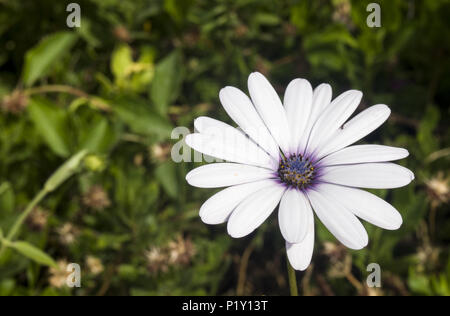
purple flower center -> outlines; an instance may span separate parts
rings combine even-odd
[[[306,189],[313,182],[316,173],[315,168],[311,160],[305,157],[300,154],[294,154],[287,157],[281,157],[278,170],[278,176],[282,182],[289,186],[295,187],[299,189]]]

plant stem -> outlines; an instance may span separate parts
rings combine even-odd
[[[18,217],[13,226],[10,230],[4,241],[2,243],[0,250],[0,258],[1,258],[4,252],[7,245],[7,243],[11,242],[15,237],[19,231],[23,223],[39,202],[45,197],[48,192],[44,189],[42,189],[33,199],[27,206],[24,212]]]
[[[249,259],[254,247],[252,241],[250,244],[245,250],[241,258],[239,273],[237,290],[236,291],[236,295],[239,296],[245,295],[244,294],[246,278],[246,273]]]
[[[360,293],[361,293],[363,289],[363,285],[359,282],[351,272],[348,272],[345,276],[350,283],[355,287],[359,294]]]
[[[93,97],[81,90],[70,86],[62,85],[46,85],[38,87],[26,89],[24,92],[27,95],[39,94],[52,93],[65,93],[73,95],[79,97],[88,99],[91,103],[99,109],[105,111],[110,111],[110,106],[98,98]]]
[[[0,195],[1,195],[7,191],[10,187],[8,183],[6,182],[5,182],[1,184],[0,187]]]
[[[48,92],[65,93],[75,95],[75,96],[89,98],[89,95],[83,91],[73,87],[64,85],[46,85],[35,88],[29,88],[24,91],[28,95],[37,94],[50,93]]]
[[[287,258],[287,262],[288,274],[289,284],[291,296],[298,296],[298,292],[296,276],[295,271],[291,265],[290,264],[288,259]]]
[[[47,180],[44,185],[44,186],[27,206],[17,219],[5,238],[1,237],[0,258],[1,259],[6,248],[11,245],[11,243],[18,233],[22,225],[26,219],[33,210],[41,201],[46,195],[53,191],[58,187],[66,180],[75,173],[81,162],[87,154],[87,150],[81,150],[60,166]]]

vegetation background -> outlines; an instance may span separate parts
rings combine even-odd
[[[381,7],[381,28],[369,28],[366,24],[368,1],[332,0],[300,1],[239,0],[77,0],[81,7],[81,28],[66,27],[68,1],[44,0],[0,0],[0,241],[0,295],[289,295],[284,244],[275,216],[249,237],[237,241],[229,237],[224,226],[211,227],[202,223],[198,216],[199,207],[214,191],[190,188],[183,178],[195,163],[172,163],[169,152],[178,139],[171,139],[171,130],[178,125],[191,128],[194,117],[206,115],[232,123],[219,104],[218,93],[222,86],[231,85],[245,89],[248,74],[255,70],[267,75],[281,95],[290,80],[297,77],[307,78],[315,85],[329,81],[336,95],[350,88],[363,90],[364,98],[359,110],[376,103],[388,104],[393,112],[388,122],[364,141],[408,148],[411,156],[400,162],[415,172],[417,180],[403,189],[375,191],[395,206],[405,219],[399,231],[385,231],[366,224],[370,239],[369,247],[360,251],[350,251],[342,247],[318,221],[315,253],[310,269],[297,275],[301,295],[450,295],[449,133],[450,73],[450,0],[377,0]],[[366,266],[372,262],[380,263],[382,270],[382,288],[370,289],[365,286]],[[67,262],[81,264],[82,288],[65,287]]]

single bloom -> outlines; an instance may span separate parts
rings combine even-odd
[[[352,145],[373,131],[386,121],[390,114],[390,109],[384,104],[373,105],[348,120],[361,101],[362,93],[356,90],[349,90],[332,99],[332,90],[329,84],[322,84],[314,89],[306,79],[293,79],[285,90],[283,104],[272,86],[262,74],[255,72],[248,77],[249,97],[239,89],[229,86],[222,89],[219,96],[225,110],[240,129],[208,117],[198,117],[194,123],[196,132],[186,136],[185,141],[193,149],[206,155],[227,161],[203,165],[189,172],[185,178],[190,185],[203,188],[226,188],[210,197],[201,207],[200,214],[202,221],[208,224],[220,224],[226,222],[229,235],[237,239],[248,235],[263,223],[279,204],[278,214],[279,226],[286,243],[288,259],[295,270],[305,270],[311,262],[314,245],[314,213],[333,235],[348,248],[361,249],[368,244],[368,235],[359,218],[385,229],[394,230],[401,226],[402,218],[399,212],[391,205],[375,195],[360,188],[383,189],[402,187],[410,183],[414,178],[413,171],[391,162],[409,156],[406,149],[380,145]]]

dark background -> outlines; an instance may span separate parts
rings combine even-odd
[[[390,120],[363,141],[407,148],[411,156],[400,162],[415,172],[416,180],[404,189],[375,191],[397,208],[403,216],[404,224],[398,231],[385,231],[366,224],[370,239],[369,247],[360,251],[349,251],[342,246],[318,223],[315,252],[310,269],[297,275],[301,295],[450,295],[450,267],[448,244],[450,236],[449,201],[449,174],[450,30],[449,25],[450,1],[381,0],[381,28],[369,28],[366,23],[368,1],[330,0],[307,1],[227,0],[140,0],[134,1],[106,0],[77,1],[81,7],[81,28],[70,29],[66,25],[68,1],[1,0],[0,6],[0,227],[5,237],[19,216],[39,192],[47,193],[26,219],[13,241],[24,241],[26,246],[5,247],[0,259],[0,295],[289,295],[284,244],[275,216],[250,236],[237,241],[228,236],[224,225],[213,227],[203,224],[198,216],[199,207],[214,191],[190,188],[184,180],[185,173],[194,167],[193,163],[174,164],[170,159],[171,131],[176,126],[192,127],[193,118],[206,115],[231,123],[219,103],[218,94],[221,87],[231,84],[246,91],[247,76],[253,71],[259,71],[268,77],[282,96],[289,81],[297,77],[307,78],[315,86],[323,82],[331,83],[334,97],[347,89],[360,89],[365,94],[358,111],[373,104],[385,103],[393,110]],[[72,170],[63,169],[65,178],[52,192],[45,192],[45,181],[68,159],[83,148],[91,152]],[[82,271],[82,288],[70,289],[64,285],[66,262],[80,263]],[[378,290],[365,287],[366,267],[371,262],[379,263],[382,270],[382,287]]]

